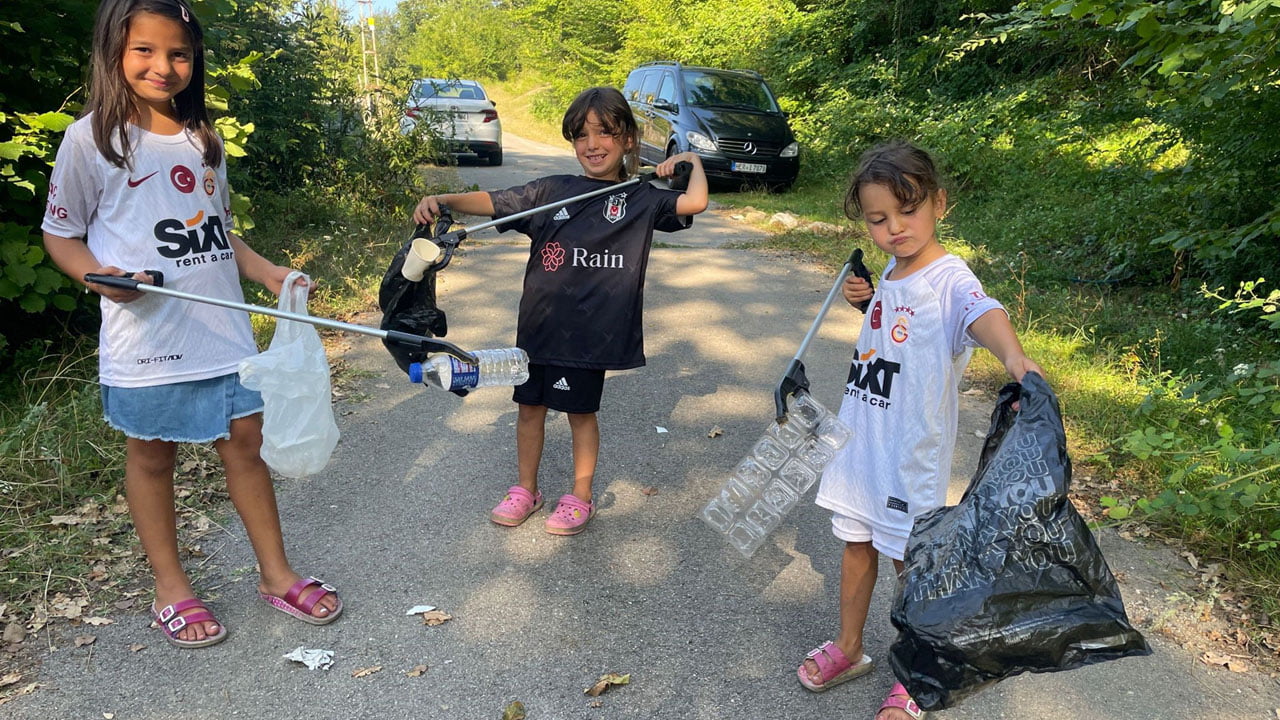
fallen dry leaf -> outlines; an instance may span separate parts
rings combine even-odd
[[[21,680],[23,674],[16,672],[10,672],[1,677],[0,678],[0,687],[4,687],[15,684]]]
[[[650,496],[655,495],[659,492],[658,488],[654,486],[646,486],[641,489],[641,493],[646,496]]]
[[[113,624],[114,620],[107,618],[94,616],[96,617],[90,617],[83,619],[83,623],[93,626],[103,626]]]
[[[708,432],[707,437],[710,438],[714,438],[719,436],[723,434],[723,430],[718,426],[715,426]]]
[[[1232,656],[1213,652],[1205,652],[1200,656],[1200,660],[1208,665],[1224,667],[1233,672],[1240,673],[1248,672],[1251,668],[1248,664],[1242,660]]]
[[[2,639],[5,644],[17,644],[23,642],[26,636],[26,628],[19,622],[11,622],[5,626]]]
[[[584,690],[584,694],[594,697],[598,696],[611,686],[618,685],[627,685],[630,681],[630,673],[624,674],[611,673],[602,675],[594,685]]]
[[[411,677],[418,677],[425,673],[428,669],[428,666],[424,664],[420,664],[405,673],[406,676]]]
[[[599,700],[595,700],[589,703],[589,707],[595,708],[599,708],[603,706],[603,702]]]
[[[139,643],[136,643],[129,645],[128,650],[129,648],[130,652],[136,653],[146,648],[146,645]]]
[[[55,515],[50,518],[50,524],[55,526],[60,525],[77,525],[84,521],[84,519],[76,515]]]
[[[378,672],[382,670],[382,666],[370,666],[372,667],[360,668],[352,672],[352,678],[360,678],[368,676]]]
[[[93,644],[97,640],[96,636],[90,635],[79,635],[74,638],[75,647],[80,647]]]
[[[1195,555],[1189,551],[1185,551],[1180,554],[1188,563],[1192,569],[1198,569],[1199,564],[1197,559]]]
[[[40,684],[36,682],[32,682],[20,689],[4,697],[0,697],[0,705],[1,705],[15,698],[29,694],[35,690]]]
[[[504,710],[502,720],[526,720],[526,712],[523,704],[519,701],[512,701]]]
[[[422,614],[424,624],[430,626],[437,626],[453,618],[452,616],[440,610],[432,610]]]

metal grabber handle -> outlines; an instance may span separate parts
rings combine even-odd
[[[871,274],[863,262],[863,252],[861,248],[855,248],[844,265],[810,328],[795,355],[791,361],[774,393],[776,416],[775,420],[779,424],[785,423],[787,419],[786,397],[809,392],[809,381],[806,376],[802,359],[809,345],[817,333],[829,309],[840,292],[842,284],[850,273],[867,281],[875,289]],[[865,313],[870,301],[859,304],[858,309]]]
[[[410,239],[427,238],[441,248],[441,257],[428,268],[428,272],[439,271],[449,264],[457,247],[469,234],[544,212],[557,209],[578,201],[613,192],[625,187],[650,182],[657,178],[656,171],[645,171],[630,179],[616,184],[512,214],[504,217],[483,222],[476,225],[448,230],[452,223],[452,216],[446,206],[440,205],[441,215],[436,221],[434,228],[428,224],[418,224]],[[693,169],[692,162],[682,161],[676,164],[672,178],[673,185],[686,181]]]
[[[134,279],[131,272],[121,277],[91,273],[84,276],[85,282],[99,284],[117,288],[161,295],[300,322],[326,328],[378,337],[397,344],[430,352],[446,353],[466,363],[478,365],[478,360],[473,354],[445,341],[398,331],[385,330],[318,317],[282,311],[278,309],[242,303],[178,291],[163,287],[163,275],[160,271],[148,270],[142,272],[151,276],[156,284],[150,284]]]

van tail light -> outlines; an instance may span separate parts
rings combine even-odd
[[[483,118],[482,122],[485,123],[498,120],[498,115],[496,109],[487,109],[482,111]]]

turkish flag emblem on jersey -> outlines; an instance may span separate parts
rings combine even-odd
[[[620,193],[609,196],[603,214],[604,218],[611,223],[615,223],[621,220],[625,215],[626,193]]]
[[[882,308],[881,301],[877,300],[872,309],[870,318],[871,328],[877,330],[881,328],[882,320]]]

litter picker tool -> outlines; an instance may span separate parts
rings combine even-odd
[[[434,228],[427,224],[419,224],[410,241],[411,249],[404,263],[403,273],[407,279],[417,281],[424,272],[437,272],[449,264],[457,247],[469,234],[544,212],[557,209],[576,202],[614,192],[623,188],[650,182],[658,178],[655,171],[645,171],[628,180],[612,185],[471,226],[449,229],[453,219],[446,206],[441,206],[441,215]],[[692,163],[682,161],[677,163],[671,180],[672,188],[677,189],[684,187],[692,170]]]
[[[397,330],[415,335],[444,336],[447,332],[446,314],[437,304],[435,281],[436,274],[450,263],[456,249],[467,236],[475,232],[539,213],[555,210],[575,202],[614,192],[619,189],[652,181],[657,177],[655,171],[648,171],[628,180],[473,226],[453,228],[453,218],[448,208],[441,205],[441,214],[433,224],[420,224],[394,257],[383,277],[379,292],[379,307],[384,312],[381,327],[385,330]],[[385,341],[388,350],[402,370],[409,372],[414,364],[425,362],[428,350]],[[675,173],[671,180],[672,189],[680,189],[685,185],[692,170],[691,162],[676,163]]]
[[[384,343],[393,344],[417,351],[445,353],[465,362],[474,364],[478,361],[473,354],[445,341],[400,331],[380,329],[323,318],[287,312],[274,308],[253,305],[174,290],[163,286],[164,278],[160,271],[148,270],[142,272],[151,276],[155,284],[149,284],[133,278],[131,273],[125,276],[114,276],[91,273],[84,276],[85,281],[122,289],[160,295],[285,319],[341,331],[357,333],[382,338]]]
[[[874,289],[874,284],[870,272],[863,263],[863,252],[861,248],[855,248],[844,265],[810,328],[795,355],[791,361],[774,393],[776,416],[776,422],[781,425],[787,421],[787,411],[786,396],[809,392],[809,381],[806,376],[802,359],[836,297],[840,294],[842,284],[850,273],[867,281]],[[858,309],[865,313],[869,304],[869,301],[859,304]]]

